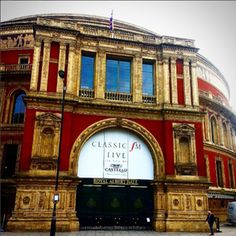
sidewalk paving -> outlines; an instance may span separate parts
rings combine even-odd
[[[206,236],[210,234],[207,232],[203,233],[187,232],[166,232],[144,231],[135,231],[112,230],[107,231],[101,230],[87,230],[89,231],[68,232],[56,232],[56,236],[159,236],[157,235],[166,236]],[[0,235],[3,236],[49,236],[51,232],[1,232]],[[236,226],[230,225],[222,225],[220,229],[223,232],[217,232],[216,231],[215,236],[236,236]]]

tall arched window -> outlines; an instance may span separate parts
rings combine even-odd
[[[227,127],[225,123],[223,123],[223,132],[224,146],[227,147],[229,146],[228,139]]]
[[[216,144],[218,144],[218,133],[217,126],[217,122],[215,117],[212,117],[211,120],[211,128],[212,142]]]
[[[22,90],[21,92],[16,94],[14,100],[13,110],[12,117],[12,123],[15,124],[23,123],[24,122],[25,106],[23,99],[23,98],[25,95],[25,94]]]

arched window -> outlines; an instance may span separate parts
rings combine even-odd
[[[23,99],[23,98],[25,95],[25,94],[22,90],[22,92],[16,94],[15,96],[13,108],[12,119],[12,123],[15,124],[23,123],[24,122],[25,106]]]
[[[211,128],[212,142],[216,144],[218,144],[218,133],[217,126],[217,122],[215,117],[212,117],[211,120]]]
[[[227,128],[225,123],[223,123],[223,131],[224,145],[226,147],[230,146],[229,145],[228,141],[228,137]]]

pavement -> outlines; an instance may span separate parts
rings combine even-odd
[[[128,231],[118,230],[111,230],[107,231],[101,230],[85,230],[87,231],[69,232],[56,232],[56,236],[157,236],[161,235],[162,236],[206,236],[210,234],[207,232],[203,233],[191,232],[166,232],[144,231],[138,231],[132,230]],[[49,236],[51,232],[0,232],[0,236]],[[236,225],[230,225],[226,224],[228,225],[222,225],[220,229],[223,232],[217,232],[216,231],[215,236],[236,236]]]

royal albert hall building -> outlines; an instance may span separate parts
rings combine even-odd
[[[227,220],[227,203],[236,200],[236,115],[229,103],[230,90],[226,80],[219,70],[207,59],[198,53],[193,40],[159,35],[149,30],[117,20],[113,21],[114,27],[110,30],[109,19],[95,16],[53,14],[28,16],[0,23],[1,37],[0,41],[1,59],[0,63],[1,87],[0,127],[1,201],[1,221],[9,231],[50,231],[55,187],[57,166],[59,170],[58,189],[59,200],[56,204],[57,231],[74,231],[93,228],[111,229],[152,229],[158,231],[203,231],[207,229],[205,222],[207,211],[211,210],[222,222]],[[57,72],[64,71],[64,76]]]

